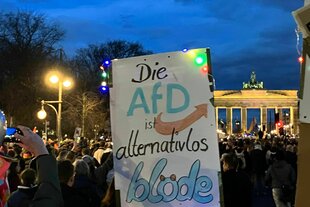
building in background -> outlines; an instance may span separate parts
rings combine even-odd
[[[255,72],[252,72],[250,80],[246,83],[244,81],[242,90],[214,90],[214,102],[216,113],[217,126],[218,132],[222,132],[229,135],[233,134],[240,135],[247,133],[256,134],[260,131],[269,134],[291,135],[294,136],[299,134],[298,121],[298,101],[297,90],[269,90],[265,89],[262,82],[257,81]]]

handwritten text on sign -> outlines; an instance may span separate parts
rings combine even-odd
[[[213,160],[212,156],[218,157],[216,148],[214,122],[213,107],[209,100],[214,96],[209,90],[201,93],[201,88],[209,88],[209,82],[206,76],[202,76],[191,63],[190,59],[185,55],[177,52],[170,55],[153,55],[146,57],[130,58],[115,62],[115,68],[113,68],[113,83],[115,87],[112,105],[113,118],[116,126],[112,137],[116,137],[113,153],[116,165],[116,187],[121,190],[122,206],[178,206],[182,204],[190,206],[216,206],[219,200],[217,179],[219,168],[216,160]],[[195,50],[206,55],[204,49]]]

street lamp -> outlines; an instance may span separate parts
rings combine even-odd
[[[57,118],[58,118],[58,113],[56,108],[51,104],[49,103],[58,103],[58,101],[46,101],[42,100],[41,103],[41,110],[37,112],[37,117],[42,120],[46,118],[47,114],[44,108],[44,105],[46,105],[50,107],[54,110],[55,113]],[[48,123],[45,119],[45,128],[44,130],[47,137],[47,123]],[[56,127],[56,131],[58,132],[57,130],[59,127],[57,123]]]
[[[44,105],[48,105],[49,106],[55,111],[57,120],[56,129],[56,133],[58,138],[62,138],[61,127],[61,123],[62,103],[62,95],[63,87],[68,88],[72,87],[72,83],[73,83],[71,79],[66,77],[62,74],[57,71],[52,71],[47,74],[45,81],[48,85],[53,86],[57,85],[58,89],[58,100],[56,101],[48,101],[42,100],[41,103],[41,109],[38,113],[37,115],[39,119],[45,119],[46,117],[46,113],[44,109]],[[51,104],[58,103],[58,110]],[[49,84],[52,83],[52,85]]]

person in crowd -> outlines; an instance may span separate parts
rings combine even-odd
[[[70,206],[79,207],[88,206],[87,198],[83,197],[76,189],[72,187],[74,183],[74,179],[75,175],[74,171],[74,167],[70,160],[61,160],[59,161],[58,162],[58,174],[60,182],[62,195],[64,202],[64,207],[72,207]]]
[[[100,166],[99,162],[93,157],[92,158],[92,153],[90,147],[86,147],[82,148],[81,152],[82,158],[85,157],[86,157],[90,156],[92,159],[91,164],[94,164],[94,167],[96,167]]]
[[[297,175],[297,155],[295,151],[294,150],[294,146],[290,144],[289,143],[286,147],[285,155],[285,159],[292,167],[295,171]]]
[[[224,153],[221,158],[222,164],[222,170],[223,168],[222,179],[223,185],[224,201],[225,207],[251,207],[251,181],[249,177],[246,173],[242,171],[238,171],[238,160],[237,156],[233,153]]]
[[[265,155],[266,159],[266,162],[269,167],[272,163],[273,163],[274,159],[277,149],[276,145],[274,145],[270,147],[271,148],[266,151],[266,157]]]
[[[30,206],[35,207],[54,207],[63,206],[63,200],[61,194],[60,185],[58,177],[56,161],[55,157],[49,154],[41,137],[35,133],[29,128],[24,126],[17,126],[22,132],[22,134],[15,133],[15,137],[21,141],[20,146],[29,151],[35,156],[36,162],[37,171],[38,179],[38,188],[31,202]]]
[[[104,142],[103,140],[99,142],[99,147],[94,153],[93,157],[97,160],[100,165],[101,163],[101,158],[105,151],[105,140]]]
[[[8,173],[8,180],[10,191],[11,193],[17,190],[18,185],[20,185],[19,171],[20,169],[18,160],[14,161],[16,162],[11,162]],[[11,156],[14,157],[16,156]]]
[[[28,207],[30,204],[37,190],[36,179],[36,171],[30,168],[23,170],[20,175],[21,180],[21,184],[16,191],[13,192],[9,198],[8,203],[8,207]]]
[[[66,160],[69,160],[73,163],[75,161],[76,157],[76,155],[74,151],[68,151],[65,157]]]
[[[296,175],[291,165],[287,163],[284,159],[285,159],[285,155],[283,150],[278,150],[276,153],[274,162],[273,163],[268,169],[266,175],[266,183],[270,184],[272,188],[272,191],[273,199],[275,203],[276,207],[291,207],[292,202],[293,204],[292,198],[293,198],[296,181]]]
[[[23,149],[22,153],[22,157],[25,163],[25,168],[28,168],[31,161],[34,157],[33,157],[32,153],[25,149]]]
[[[82,159],[78,159],[72,164],[74,165],[75,175],[73,187],[82,195],[86,198],[88,198],[87,200],[88,204],[87,206],[91,207],[95,207],[100,206],[100,199],[99,192],[98,192],[96,184],[90,179],[90,173],[88,164]]]
[[[87,155],[91,156],[91,152],[89,148],[87,147],[85,147],[81,149],[81,154],[82,156]]]
[[[238,168],[240,170],[244,170],[242,171],[246,172],[249,176],[251,172],[251,162],[249,154],[245,149],[244,145],[243,140],[239,139],[236,144],[237,145],[234,149],[234,153],[235,153],[238,159],[239,163]]]
[[[68,155],[68,150],[64,149],[60,150],[60,151],[56,159],[57,159],[57,161],[65,160],[66,158],[67,153]]]
[[[111,182],[111,179],[113,175],[113,174],[110,173],[113,172],[113,153],[111,152],[106,154],[108,154],[107,160],[106,158],[105,162],[102,165],[95,169],[95,176],[97,183],[97,185],[100,191],[100,195],[104,195],[109,185],[109,182]]]
[[[96,182],[95,174],[96,164],[96,159],[91,156],[86,154],[87,155],[83,155],[82,160],[83,160],[88,164],[89,170],[89,175],[90,179],[94,182]]]
[[[252,166],[252,179],[253,181],[255,194],[259,196],[260,195],[264,195],[266,194],[265,189],[264,178],[265,178],[266,162],[265,155],[262,149],[262,146],[260,142],[256,142],[258,143],[255,143],[254,148],[250,153],[251,162]]]
[[[15,144],[13,146],[13,150],[14,150],[16,154],[15,157],[19,162],[20,172],[22,172],[25,168],[25,161],[22,157],[21,155],[22,153],[22,149],[19,145]]]

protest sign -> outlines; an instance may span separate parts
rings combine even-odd
[[[213,96],[212,86],[213,82],[213,77],[210,70],[211,69],[209,49],[194,49],[194,50],[166,53],[122,59],[112,61],[112,75],[113,85],[110,89],[111,120],[116,190],[120,191],[121,206],[168,206],[220,206],[219,181],[220,164],[215,119],[215,112],[212,104]]]

